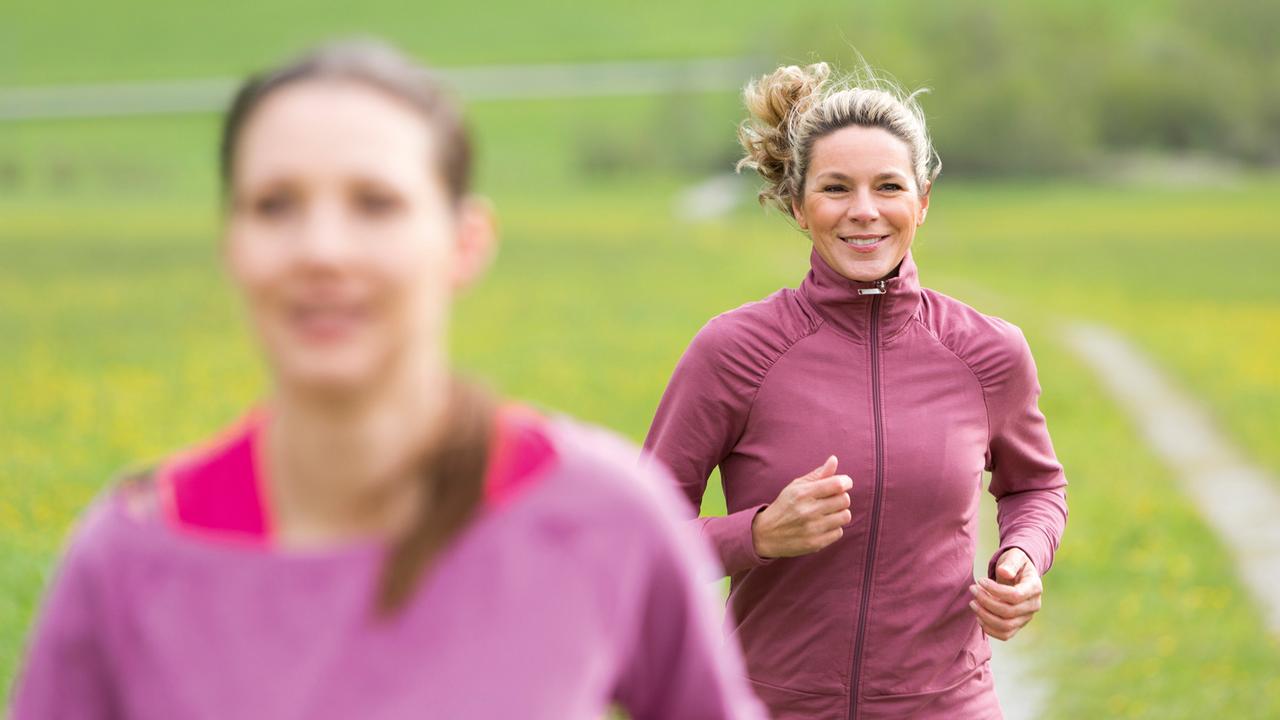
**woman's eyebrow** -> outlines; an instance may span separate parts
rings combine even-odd
[[[894,178],[905,179],[907,176],[899,170],[885,170],[875,176],[877,180],[889,178]]]
[[[816,179],[831,179],[844,181],[848,181],[850,177],[838,171],[826,171],[819,173]]]
[[[830,170],[819,173],[815,179],[817,180],[830,179],[844,181],[851,181],[851,177],[839,171]],[[874,180],[880,180],[888,178],[907,179],[907,175],[900,171],[896,170],[883,170],[874,176]]]

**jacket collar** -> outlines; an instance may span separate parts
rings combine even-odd
[[[882,340],[898,332],[916,314],[920,304],[921,291],[916,266],[909,251],[893,276],[881,281],[864,282],[851,280],[833,271],[814,249],[810,258],[811,269],[800,286],[800,291],[826,322],[839,331],[860,341],[868,341],[870,336],[875,298],[879,297],[879,335]]]

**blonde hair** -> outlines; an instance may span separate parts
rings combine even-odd
[[[767,183],[759,193],[760,204],[772,202],[789,215],[793,214],[793,202],[801,198],[814,144],[824,136],[848,126],[877,127],[887,131],[907,144],[917,191],[923,196],[940,171],[942,162],[932,146],[923,112],[916,98],[926,89],[908,93],[891,80],[879,77],[866,65],[856,76],[833,81],[830,67],[825,61],[805,66],[786,65],[749,83],[742,94],[749,116],[739,127],[738,136],[745,153],[735,169],[754,168]]]

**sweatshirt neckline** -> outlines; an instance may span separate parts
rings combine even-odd
[[[203,546],[215,553],[226,550],[237,556],[258,556],[307,562],[386,552],[386,541],[373,537],[359,537],[307,548],[281,547],[275,536],[268,494],[265,463],[261,455],[262,437],[267,421],[267,411],[260,406],[207,443],[174,456],[155,472],[156,511],[150,522],[133,524],[153,525],[182,545]],[[504,508],[543,479],[561,461],[549,423],[536,411],[516,403],[502,403],[494,414],[482,499],[470,525]],[[128,520],[135,520],[123,506],[123,498],[119,492],[113,506]]]
[[[916,266],[910,252],[905,255],[894,276],[878,281],[857,281],[848,279],[829,267],[815,249],[810,252],[810,270],[801,284],[800,291],[826,322],[842,333],[864,342],[870,339],[875,301],[879,297],[879,337],[884,339],[898,333],[919,309],[921,290]]]

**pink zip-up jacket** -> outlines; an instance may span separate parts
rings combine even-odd
[[[91,510],[79,528],[41,610],[15,696],[12,720],[391,720],[431,718],[467,720],[600,720],[612,701],[640,720],[764,720],[764,710],[743,682],[738,651],[722,641],[713,589],[705,581],[711,554],[678,521],[682,504],[665,476],[635,469],[633,449],[602,432],[562,420],[549,422],[524,411],[505,410],[499,415],[481,509],[437,559],[409,604],[388,620],[373,617],[373,600],[386,551],[374,540],[315,551],[285,551],[274,546],[268,484],[259,456],[262,417],[256,414],[216,442],[163,464],[150,483],[114,490]]]
[[[699,507],[710,471],[719,465],[729,515],[695,520],[717,549],[730,577],[730,632],[742,644],[752,685],[777,718],[999,718],[988,660],[991,652],[970,603],[983,470],[991,471],[990,492],[998,499],[999,553],[1015,546],[1024,550],[1042,574],[1049,569],[1067,518],[1065,479],[1036,400],[1040,390],[1029,347],[1018,328],[919,285],[916,266],[908,253],[894,278],[876,282],[853,282],[836,273],[814,252],[810,271],[798,289],[785,289],[714,318],[699,332],[676,367],[644,446],[669,467],[694,507]],[[839,541],[809,556],[766,560],[756,554],[751,521],[786,485],[835,454],[839,473],[852,476],[852,521]]]

